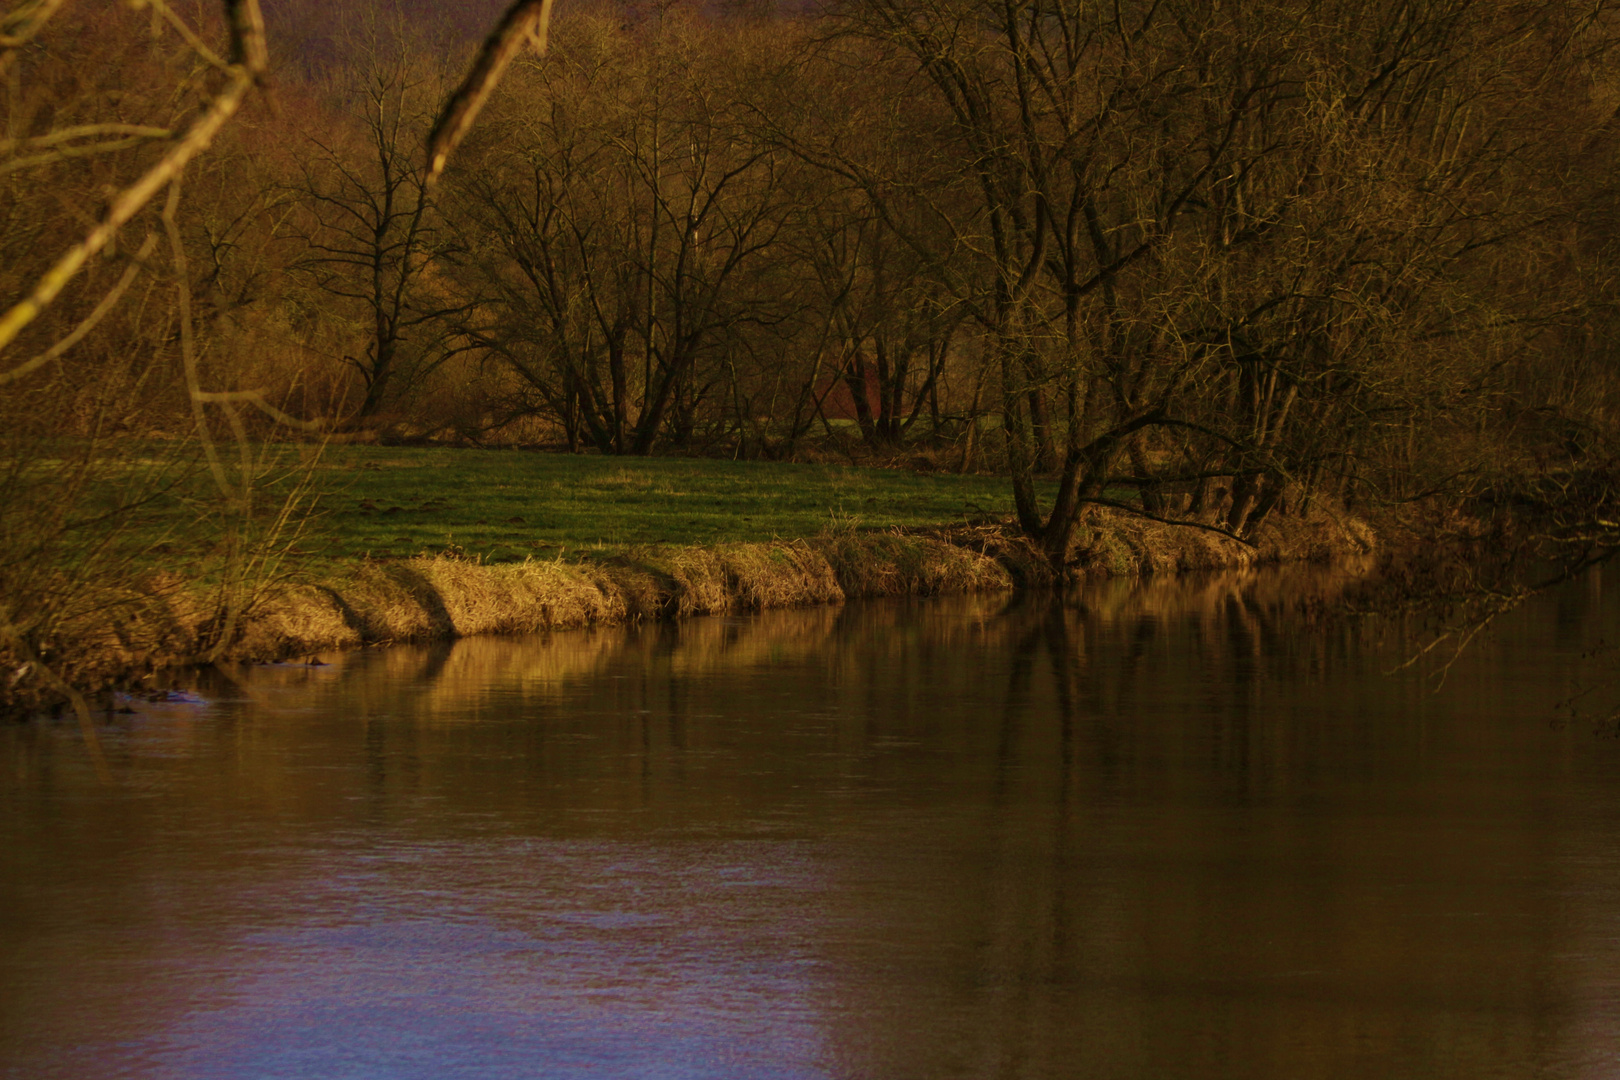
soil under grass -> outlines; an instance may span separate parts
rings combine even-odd
[[[300,554],[318,559],[397,558],[450,551],[497,563],[531,558],[610,556],[643,545],[708,545],[810,537],[832,529],[939,526],[1012,513],[1010,488],[1004,478],[827,465],[661,458],[616,458],[519,451],[434,448],[332,447],[323,456],[317,473],[318,513],[296,547]]]

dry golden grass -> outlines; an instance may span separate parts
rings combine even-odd
[[[1110,508],[1098,508],[1076,539],[1072,561],[1075,574],[1090,579],[1155,575],[1239,568],[1285,562],[1322,562],[1370,553],[1377,546],[1373,531],[1360,521],[1319,504],[1302,517],[1271,514],[1258,529],[1251,547],[1214,531],[1167,524]]]
[[[815,540],[649,550],[615,564],[597,565],[542,561],[490,565],[442,556],[360,565],[345,580],[287,588],[251,617],[235,656],[256,659],[372,644],[485,634],[515,634],[604,623],[831,603],[853,596],[919,595],[1009,589],[1013,579],[994,559],[928,536],[854,533]]]
[[[819,543],[847,597],[920,596],[1012,589],[1015,581],[1007,568],[990,555],[959,546],[935,536],[895,531],[880,533],[845,532],[820,538]]]
[[[359,565],[346,580],[287,588],[252,616],[237,655],[246,659],[295,654],[302,651],[485,634],[523,634],[554,628],[626,621],[659,615],[663,595],[651,573],[633,568],[607,568],[547,561],[492,565],[442,556]]]
[[[493,564],[448,555],[352,564],[332,579],[275,588],[243,619],[239,632],[218,655],[221,659],[270,660],[362,646],[483,635],[530,634],[554,629],[832,603],[848,598],[997,592],[1052,586],[1056,576],[1037,548],[1005,527],[966,526],[932,532],[838,530],[807,540],[636,549],[607,563],[576,563],[548,560]],[[1304,518],[1274,516],[1263,525],[1253,548],[1212,532],[1176,527],[1107,509],[1096,512],[1078,538],[1067,575],[1072,579],[1161,577],[1187,571],[1244,570],[1264,563],[1325,561],[1369,552],[1374,538],[1366,525],[1321,509]],[[63,636],[50,659],[56,672],[86,690],[122,683],[161,666],[198,662],[213,650],[210,597],[168,581],[144,586],[145,601],[123,606],[120,619],[80,618]],[[0,697],[24,702],[29,687],[14,682]]]
[[[835,602],[847,596],[830,563],[809,540],[789,542],[724,544],[713,547],[686,547],[658,550],[642,554],[642,562],[669,577],[670,591],[664,607],[671,615],[710,614]]]

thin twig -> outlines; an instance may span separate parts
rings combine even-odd
[[[46,22],[65,5],[66,0],[36,0],[31,4],[25,5],[0,23],[7,30],[0,38],[0,74],[4,73],[18,50],[30,42],[43,28]]]
[[[143,268],[158,243],[158,235],[150,232],[122,276],[91,313],[67,335],[44,352],[16,367],[0,373],[0,386],[17,380],[64,354],[86,336],[116,305]]]
[[[36,283],[30,295],[0,316],[0,352],[55,299],[90,258],[102,251],[122,227],[141,211],[164,187],[179,176],[191,160],[206,149],[226,122],[239,110],[248,92],[263,75],[266,62],[258,0],[236,0],[227,6],[233,16],[233,49],[243,60],[230,68],[231,80],[167,153],[134,183],[118,194],[103,219],[77,244],[68,250]]]
[[[1156,515],[1119,501],[1098,497],[1080,497],[1078,501],[1117,509],[1142,518],[1168,525],[1198,529],[1215,533],[1257,551],[1257,545],[1241,536],[1226,529],[1189,519],[1171,519]]]
[[[174,134],[172,129],[121,123],[105,123],[81,125],[57,129],[44,135],[20,139],[0,138],[0,152],[12,152],[19,149],[52,147],[76,139],[103,136],[137,136],[147,138],[170,138]]]
[[[43,153],[11,159],[0,163],[0,176],[76,158],[128,150],[140,145],[144,140],[138,136],[111,141],[60,148]]]
[[[164,0],[144,0],[145,4],[157,12],[179,35],[194,52],[210,65],[222,71],[230,71],[230,65],[209,47]]]
[[[178,210],[181,192],[180,180],[177,176],[171,183],[169,195],[162,213],[162,220],[170,242],[172,263],[176,280],[176,297],[182,365],[195,426],[211,474],[218,488],[226,498],[234,501],[238,497],[229,482],[207,423],[198,371],[191,312],[188,263],[178,225]]]
[[[235,391],[196,392],[193,397],[200,402],[221,404],[242,403],[251,404],[280,425],[303,431],[316,432],[325,430],[328,420],[320,417],[310,421],[300,420],[270,405],[264,398],[261,390],[239,390]]]

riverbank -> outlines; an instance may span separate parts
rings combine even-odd
[[[181,582],[158,583],[118,614],[81,617],[44,658],[50,672],[13,662],[8,690],[13,700],[60,698],[59,679],[87,692],[135,684],[166,668],[205,662],[251,662],[313,657],[334,650],[487,634],[525,634],[557,629],[830,603],[854,598],[937,595],[1049,588],[1059,583],[1053,569],[1036,548],[1005,523],[879,530],[848,527],[801,539],[707,545],[645,545],[603,558],[541,559],[496,564],[451,554],[326,564],[321,573],[265,587],[235,621],[222,622],[217,595]],[[1283,562],[1322,562],[1369,553],[1378,545],[1372,529],[1356,519],[1320,507],[1303,516],[1271,515],[1247,545],[1214,531],[1166,524],[1100,507],[1080,535],[1065,575],[1070,581],[1236,568]]]
[[[790,541],[647,549],[604,563],[566,563],[559,560],[490,565],[444,557],[362,564],[343,582],[290,587],[253,614],[233,655],[241,660],[278,658],[328,649],[484,634],[517,634],[588,625],[812,605],[858,598],[943,595],[1056,586],[1053,568],[1033,546],[1002,524],[925,530],[849,531]],[[1371,530],[1357,520],[1321,513],[1302,518],[1276,516],[1263,524],[1251,547],[1212,531],[1167,525],[1115,510],[1099,509],[1067,572],[1071,580],[1206,571],[1285,562],[1324,561],[1369,553],[1377,546]]]

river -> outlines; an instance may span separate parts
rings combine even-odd
[[[1392,671],[1419,640],[1400,626],[1316,620],[1298,598],[1334,599],[1333,574],[1305,570],[1102,585],[1063,606],[1039,596],[860,604],[652,626],[378,649],[234,671],[99,723],[112,783],[99,782],[72,718],[0,727],[0,1077],[293,1077],[992,1078],[1620,1077],[1620,747],[1610,718],[1620,696],[1620,595],[1596,575],[1528,604],[1454,660]]]

